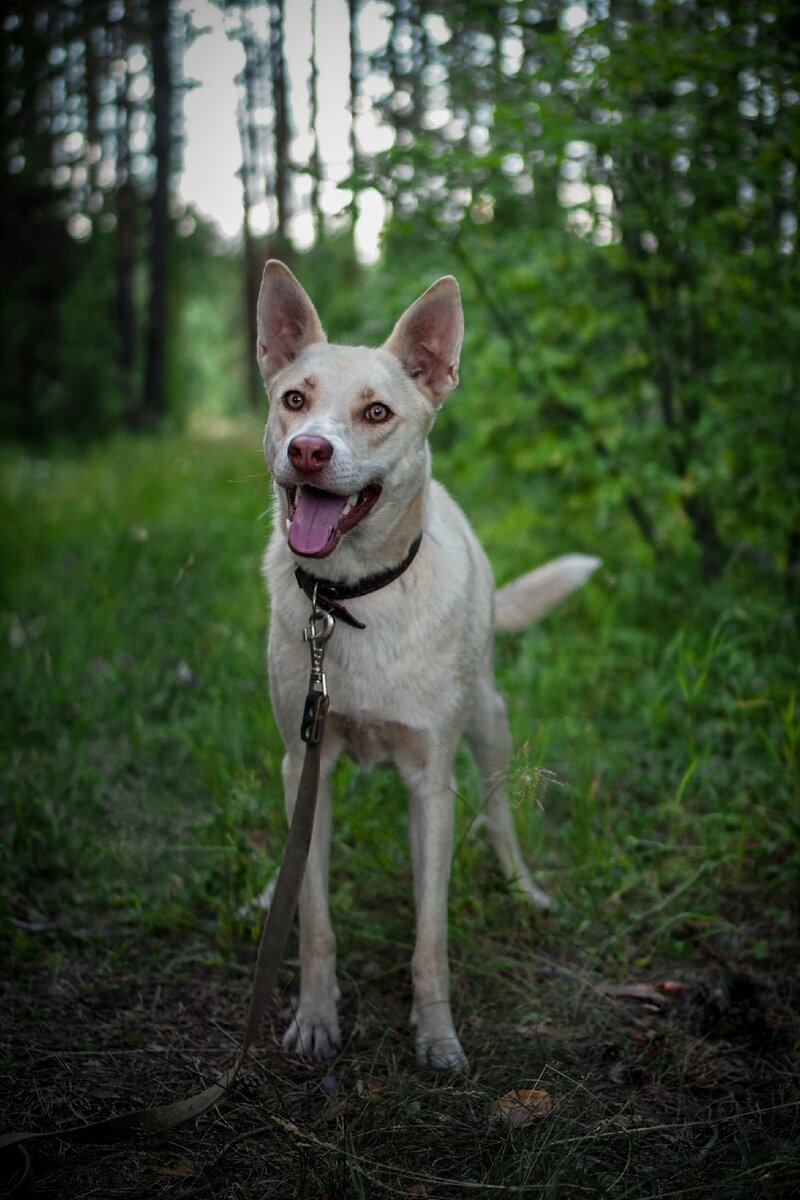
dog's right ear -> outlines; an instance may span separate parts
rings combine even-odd
[[[315,342],[326,340],[324,331],[312,302],[291,271],[280,261],[272,259],[265,264],[257,305],[257,358],[262,375],[267,385],[278,371],[297,358],[306,347]]]

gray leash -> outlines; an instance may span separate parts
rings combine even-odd
[[[142,1108],[74,1128],[33,1133],[16,1131],[0,1136],[0,1188],[5,1199],[34,1195],[33,1171],[26,1144],[57,1138],[68,1142],[103,1144],[133,1139],[142,1134],[162,1134],[204,1113],[229,1092],[239,1074],[275,988],[298,900],[307,860],[314,821],[320,769],[321,747],[329,701],[323,667],[324,648],[336,624],[332,615],[318,607],[314,595],[310,622],[303,632],[304,640],[309,644],[311,656],[310,682],[301,725],[301,736],[306,748],[292,821],[270,908],[263,926],[258,949],[252,989],[242,1041],[232,1063],[215,1084],[194,1095],[159,1106]]]

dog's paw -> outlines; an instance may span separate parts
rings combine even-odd
[[[556,902],[533,883],[530,877],[515,879],[515,887],[525,900],[535,906],[540,912],[553,912],[557,907]]]
[[[311,1060],[318,1061],[335,1057],[341,1047],[341,1038],[338,1020],[335,1010],[325,1015],[307,1013],[300,1007],[287,1028],[282,1039],[283,1048],[287,1051],[296,1053]]]
[[[449,1036],[430,1038],[423,1037],[418,1034],[416,1038],[416,1051],[418,1063],[422,1066],[464,1073],[469,1070],[469,1063],[457,1036],[453,1033]]]

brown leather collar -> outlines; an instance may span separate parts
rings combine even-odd
[[[295,573],[298,584],[308,597],[313,600],[316,588],[316,602],[325,611],[355,628],[364,629],[366,626],[355,618],[339,601],[346,600],[363,596],[379,590],[393,581],[403,574],[413,561],[419,549],[422,538],[422,532],[414,541],[402,562],[396,566],[368,576],[352,585],[313,576],[299,565],[296,569]]]

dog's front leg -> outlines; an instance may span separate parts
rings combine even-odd
[[[299,1001],[292,1020],[283,1037],[284,1048],[317,1060],[333,1057],[341,1047],[337,1007],[339,991],[336,981],[335,939],[329,915],[328,890],[331,829],[331,800],[330,777],[340,752],[340,745],[330,736],[326,741],[322,755],[316,812],[310,848],[299,903],[301,980]],[[291,821],[303,763],[303,750],[299,745],[285,754],[283,772],[287,813]]]
[[[449,758],[445,770],[441,764],[421,774],[403,772],[409,787],[410,810],[409,829],[414,876],[417,925],[415,948],[412,959],[412,970],[414,997],[412,1015],[418,1060],[422,1065],[466,1071],[468,1063],[455,1031],[449,1001],[449,971],[447,953],[448,888],[452,854],[454,796],[450,778]]]

